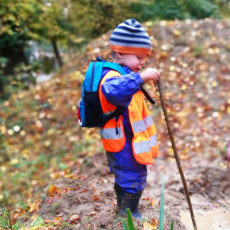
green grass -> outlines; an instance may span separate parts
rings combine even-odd
[[[5,229],[18,230],[20,226],[17,222],[14,224],[11,223],[11,219],[10,212],[9,213],[8,209],[5,209],[1,210],[0,208],[0,229]]]
[[[121,218],[121,220],[124,230],[135,230],[133,221],[130,209],[129,208],[127,209],[126,210],[127,217],[126,220],[125,220]]]
[[[161,193],[160,208],[160,213],[159,226],[159,230],[163,230],[164,226],[164,178],[162,174],[161,184],[162,182]]]

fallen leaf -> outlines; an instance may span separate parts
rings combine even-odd
[[[46,202],[48,204],[52,204],[54,201],[54,199],[52,198],[48,198]]]
[[[100,201],[100,199],[98,195],[93,195],[93,200],[96,201]]]
[[[76,224],[79,220],[80,222],[80,216],[76,214],[72,214],[74,215],[71,215],[69,219],[69,223],[74,224]]]
[[[154,207],[155,203],[154,199],[151,199],[150,201],[152,207],[153,205]]]
[[[91,211],[90,216],[93,216],[98,213],[95,211],[93,212],[92,213]]]
[[[64,217],[58,216],[53,219],[53,220],[55,223],[56,224],[60,224],[63,218]]]
[[[35,212],[39,210],[41,205],[41,201],[40,200],[36,200],[33,202],[28,203],[29,209],[29,211],[30,213]]]
[[[151,221],[152,226],[153,225],[157,225],[158,227],[159,223],[159,220],[155,218],[152,218]]]
[[[152,230],[157,229],[157,226],[155,225],[153,225],[147,222],[144,222],[144,230]]]
[[[54,185],[50,185],[47,191],[47,196],[52,197],[53,197],[61,193],[61,190],[57,187]]]

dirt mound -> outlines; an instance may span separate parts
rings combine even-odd
[[[53,189],[47,188],[47,196],[42,200],[41,207],[37,214],[47,221],[52,220],[58,217],[62,217],[62,221],[71,224],[67,227],[61,229],[123,229],[121,219],[117,216],[115,211],[116,205],[116,200],[113,188],[113,176],[108,171],[108,167],[105,155],[101,153],[92,156],[92,163],[85,166],[82,170],[77,180],[67,179],[58,179],[53,186]],[[141,228],[146,221],[158,223],[159,218],[160,190],[160,183],[157,179],[159,175],[155,175],[159,172],[153,168],[149,169],[151,177],[155,178],[144,192],[140,204],[140,210],[144,216],[144,220],[134,220],[135,224],[138,229]],[[165,211],[165,226],[170,226],[170,222],[173,221],[178,228],[176,229],[185,229],[180,221],[177,210],[174,215],[170,209]]]
[[[105,154],[101,153],[92,156],[92,162],[82,168],[80,173],[78,179],[60,179],[54,182],[53,189],[47,188],[47,195],[42,201],[41,208],[37,214],[47,221],[57,218],[62,218],[62,223],[69,223],[60,229],[123,229],[121,220],[116,214],[115,210],[116,206],[115,199],[115,194],[113,190],[113,176],[109,174],[107,162]],[[145,222],[157,226],[159,221],[161,178],[163,175],[165,182],[165,212],[164,227],[169,228],[171,222],[174,222],[174,229],[179,230],[185,230],[186,228],[180,220],[180,211],[189,209],[185,197],[182,184],[175,161],[163,159],[157,159],[155,164],[149,167],[148,181],[147,186],[143,193],[140,204],[140,210],[144,216],[144,220],[133,220],[137,229],[142,229]],[[229,179],[226,180],[229,172],[218,167],[218,164],[212,167],[196,167],[192,168],[184,164],[185,173],[190,191],[192,201],[196,210],[207,210],[213,207],[214,203],[225,204],[229,193]],[[209,160],[203,158],[203,162]]]
[[[230,192],[230,177],[228,176],[229,172],[229,170],[225,170],[212,167],[208,167],[204,168],[194,168],[190,176],[193,177],[189,180],[190,190],[191,194],[200,194],[207,197],[209,199],[217,202],[222,200],[226,198]]]

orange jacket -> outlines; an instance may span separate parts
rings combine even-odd
[[[128,108],[130,123],[132,128],[133,134],[132,143],[133,153],[135,158],[138,163],[146,165],[153,163],[153,158],[157,156],[159,151],[157,141],[156,134],[156,130],[148,109],[146,104],[144,100],[143,92],[139,91],[134,94]],[[114,118],[108,121],[100,130],[101,139],[105,150],[108,152],[119,152],[124,148],[126,141],[123,124],[123,118],[121,115],[117,120]],[[115,76],[119,77],[120,73],[110,70],[105,76],[102,80],[100,84],[99,91],[99,95],[102,107],[102,109],[105,114],[109,114],[116,110],[116,106],[113,105],[107,101],[101,90],[101,86],[105,81],[107,79]]]

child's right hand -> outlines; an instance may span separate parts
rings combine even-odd
[[[160,72],[156,69],[152,68],[148,68],[144,70],[140,73],[140,75],[142,79],[145,83],[148,82],[153,81],[155,84],[160,78]]]

